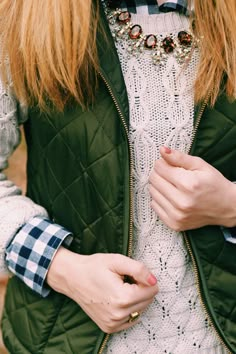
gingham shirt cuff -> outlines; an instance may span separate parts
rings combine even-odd
[[[231,243],[236,244],[236,227],[229,228],[223,227],[221,227],[223,233],[226,241]]]
[[[45,297],[49,294],[50,290],[45,281],[49,267],[57,251],[62,244],[66,247],[69,247],[73,239],[71,233],[63,227],[52,222],[50,220],[39,217],[34,217],[20,229],[6,249],[6,260],[9,270],[24,282],[28,286],[43,297]]]
[[[159,6],[159,10],[162,12],[177,11],[181,13],[186,14],[187,10],[187,4],[186,0],[177,0],[173,1],[167,1],[163,4]]]

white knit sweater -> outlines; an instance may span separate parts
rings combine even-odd
[[[5,175],[2,171],[7,167],[7,162],[8,158],[19,143],[20,139],[20,133],[18,125],[23,118],[23,116],[17,118],[17,104],[11,91],[11,88],[5,89],[0,81],[0,276],[8,273],[7,267],[4,259],[6,246],[15,234],[17,230],[34,216],[40,216],[47,217],[47,212],[42,207],[35,204],[28,198],[21,195],[21,190],[10,181],[8,181]]]
[[[133,192],[134,200],[134,242],[133,257],[145,263],[152,272],[157,277],[160,290],[154,301],[142,315],[141,322],[130,329],[119,333],[112,336],[106,349],[106,353],[125,354],[139,354],[143,353],[154,354],[178,354],[205,353],[210,354],[225,353],[225,349],[221,345],[204,312],[199,297],[191,260],[188,253],[181,233],[174,232],[164,225],[150,207],[150,196],[148,190],[148,179],[154,163],[160,157],[159,147],[163,145],[186,152],[189,148],[192,141],[194,108],[193,93],[193,86],[198,60],[198,53],[196,49],[189,65],[183,69],[177,62],[173,54],[168,55],[166,63],[162,66],[153,65],[149,50],[144,51],[138,59],[127,55],[127,41],[120,41],[116,44],[128,93],[130,108],[130,137],[134,166],[133,174],[134,188]],[[171,34],[175,35],[182,30],[188,30],[188,18],[172,12],[166,14],[150,15],[132,15],[132,22],[140,24],[146,34],[158,34],[164,37]]]

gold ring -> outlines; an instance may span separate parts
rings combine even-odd
[[[129,317],[129,321],[127,322],[131,323],[135,321],[140,317],[140,314],[137,310],[136,312],[132,312]]]

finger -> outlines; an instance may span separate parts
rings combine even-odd
[[[121,312],[119,312],[117,318],[114,318],[114,322],[115,321],[120,325],[125,323],[129,321],[130,317],[130,314],[136,312],[140,313],[140,315],[146,310],[149,305],[153,302],[154,298],[155,297],[153,297],[148,300],[135,304],[124,309],[123,308]],[[119,317],[119,313],[122,315],[120,316]]]
[[[169,206],[170,208],[170,204],[176,207],[178,207],[180,201],[182,197],[182,194],[179,189],[170,182],[159,175],[155,173],[153,173],[149,181],[150,182],[149,189],[150,194],[153,199],[158,203],[160,202],[160,206],[161,204],[164,209],[164,205],[166,204],[165,211]],[[164,203],[165,199],[170,202],[168,203]]]
[[[151,203],[151,206],[152,208],[161,220],[165,223],[165,219],[166,220],[168,216],[167,211],[162,208],[159,203],[158,203],[153,199]]]
[[[173,208],[173,203],[166,198],[167,197],[158,191],[160,190],[158,190],[151,185],[149,185],[149,191],[153,201],[155,201],[163,210],[166,213],[170,212]],[[171,198],[170,195],[169,198]]]
[[[139,283],[148,286],[155,286],[157,283],[157,279],[143,263],[137,261],[125,256],[119,255],[115,255],[114,253],[114,261],[111,270],[116,273],[122,276],[126,275],[131,277],[136,281],[134,282]]]
[[[156,178],[156,174],[161,177],[168,182],[173,185],[176,189],[180,189],[180,190],[184,189],[184,185],[186,181],[187,180],[191,178],[192,178],[192,171],[185,170],[184,168],[180,167],[175,167],[170,165],[164,160],[157,160],[154,166],[154,171],[152,172],[150,180],[152,181]]]
[[[96,322],[97,321],[93,319],[93,314],[89,316],[99,325],[98,326],[101,328],[106,332],[113,333],[129,328],[140,322],[140,318],[142,314],[147,308],[154,299],[155,298],[153,298],[149,300],[130,307],[121,311],[120,309],[116,310],[114,308],[112,313],[108,314],[109,320],[109,321],[101,321]],[[135,320],[131,322],[130,321],[130,315],[135,312],[139,312],[139,317]]]
[[[119,332],[125,330],[126,330],[140,323],[141,321],[141,319],[139,319],[133,322],[130,322],[128,321],[120,326],[119,326],[115,332]]]
[[[163,159],[171,165],[177,167],[181,167],[187,170],[191,170],[192,171],[202,169],[206,164],[203,160],[198,157],[192,156],[177,150],[172,150],[166,147],[162,146],[160,149],[160,152]]]
[[[124,320],[124,324],[130,323],[130,315],[133,313],[137,312],[139,313],[139,317],[138,319],[131,322],[131,325],[136,324],[141,321],[141,317],[143,313],[144,312],[146,311],[149,305],[153,302],[155,297],[148,301],[141,303],[129,308],[128,311],[127,315]],[[122,327],[122,324],[121,325]]]
[[[158,288],[157,284],[153,286],[144,286],[141,284],[132,284],[124,283],[122,288],[121,291],[124,295],[125,294],[120,302],[121,303],[120,307],[127,308],[133,306],[137,307],[140,303],[147,301],[151,301],[156,295],[158,292]]]
[[[164,211],[158,203],[157,204],[155,200],[153,200],[151,204],[151,206],[155,212],[158,216],[161,221],[166,225],[168,226],[170,225],[169,220],[170,219],[169,216],[166,211]]]

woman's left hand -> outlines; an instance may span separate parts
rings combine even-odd
[[[236,225],[236,185],[227,179],[216,169],[207,163],[201,158],[188,155],[179,151],[169,149],[162,146],[160,150],[162,158],[156,161],[152,172],[149,179],[150,184],[149,189],[152,199],[151,206],[165,224],[175,231],[179,231],[197,228],[207,225],[219,225],[231,227]]]

